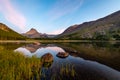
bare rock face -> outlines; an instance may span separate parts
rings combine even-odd
[[[48,62],[48,63],[53,61],[53,57],[52,54],[48,53],[44,54],[41,58],[41,59],[43,63]]]
[[[69,56],[69,53],[65,52],[59,52],[56,56],[61,58],[65,58]]]

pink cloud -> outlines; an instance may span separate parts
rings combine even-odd
[[[60,29],[56,30],[52,32],[48,33],[49,34],[53,34],[58,35],[56,34],[60,34],[66,29]]]
[[[18,11],[17,11],[10,1],[11,0],[0,0],[0,11],[4,16],[6,19],[7,20],[14,25],[18,27],[23,30],[24,30],[24,28],[26,24],[26,20],[24,16]]]

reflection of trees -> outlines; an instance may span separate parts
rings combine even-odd
[[[113,47],[120,48],[120,42],[115,43],[117,44],[113,44]]]
[[[24,43],[19,44],[17,43],[0,43],[0,46],[3,46],[5,50],[14,50],[26,44]]]
[[[106,42],[102,43],[99,42],[95,43],[64,43],[66,44],[62,43],[63,44],[59,45],[60,46],[67,52],[72,56],[79,57],[83,57],[81,58],[92,60],[97,61],[104,64],[108,65],[116,69],[120,70],[120,47],[118,46],[120,46],[117,42],[117,44],[105,43]]]
[[[112,45],[108,42],[96,42],[92,44],[94,45],[92,46],[97,47],[105,47],[105,48],[110,46]]]

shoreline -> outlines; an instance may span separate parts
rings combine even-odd
[[[95,40],[0,40],[0,43],[3,43],[1,42],[6,43],[28,43],[41,42],[120,42],[119,40],[113,40],[109,41]]]

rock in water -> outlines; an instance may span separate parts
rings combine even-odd
[[[65,58],[69,56],[69,53],[65,52],[59,52],[56,56],[61,58]]]
[[[53,61],[53,57],[52,54],[48,53],[44,54],[41,58],[41,59],[43,63],[46,62],[52,62]]]

